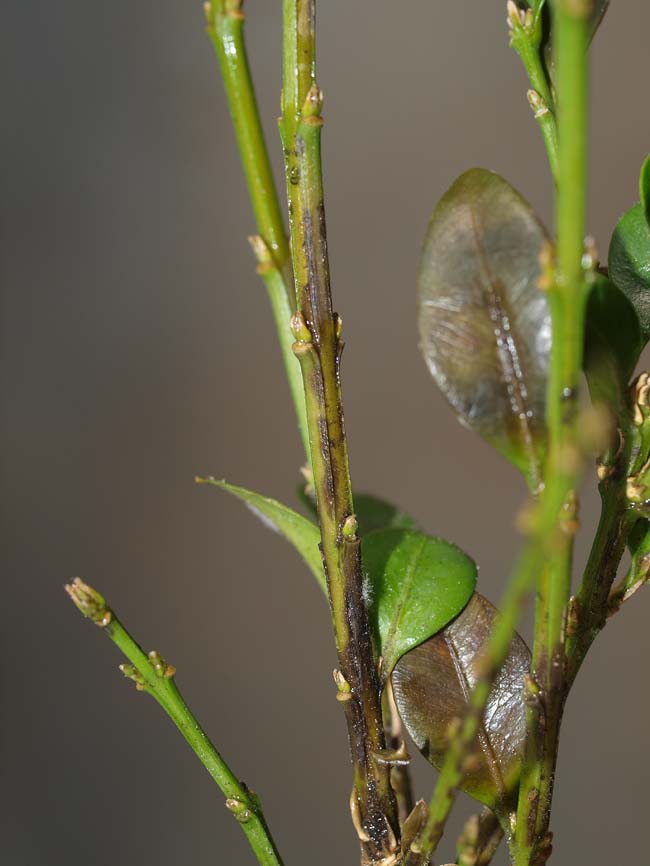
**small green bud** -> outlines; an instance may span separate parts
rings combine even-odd
[[[340,670],[336,669],[333,672],[333,678],[337,688],[337,693],[336,697],[338,701],[343,702],[350,700],[352,696],[352,690],[350,685]]]
[[[290,327],[293,335],[297,342],[306,343],[310,343],[312,340],[312,335],[305,321],[303,314],[298,310],[292,317],[290,321]]]
[[[527,92],[527,98],[536,119],[539,119],[550,112],[546,103],[540,94],[535,89],[529,89]]]
[[[343,538],[347,540],[351,540],[356,538],[358,529],[358,522],[355,515],[350,515],[344,520],[341,530]]]
[[[275,269],[275,265],[271,251],[269,247],[262,237],[258,235],[253,235],[248,238],[249,243],[258,262],[257,272],[261,275]]]
[[[149,660],[156,673],[159,677],[170,678],[176,673],[176,669],[174,666],[167,663],[165,661],[157,651],[153,650],[148,653]]]
[[[247,823],[253,815],[251,811],[246,803],[236,798],[228,798],[225,802],[226,807],[233,815],[238,822],[243,823]]]
[[[322,92],[315,83],[308,92],[304,103],[301,112],[303,119],[316,118],[320,119],[323,103],[323,96]]]
[[[89,618],[100,627],[105,627],[112,621],[112,614],[103,596],[93,588],[87,584],[78,577],[75,577],[71,584],[65,585],[65,589],[73,602],[83,615]]]
[[[138,691],[144,691],[145,687],[144,679],[135,666],[128,664],[123,664],[118,667],[125,677],[135,682],[137,692]]]

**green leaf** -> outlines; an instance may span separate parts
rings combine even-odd
[[[243,488],[209,477],[211,478],[196,478],[197,482],[209,484],[231,493],[245,503],[252,512],[268,527],[284,536],[296,549],[312,572],[327,597],[327,587],[319,548],[320,534],[319,528],[311,521],[279,502]]]
[[[647,341],[650,337],[650,226],[646,220],[642,204],[637,204],[621,217],[614,231],[609,247],[609,276],[612,281],[626,296],[634,308],[639,320],[643,337]]]
[[[617,411],[623,410],[626,389],[644,345],[637,316],[634,309],[623,293],[610,280],[598,274],[588,299],[585,324],[584,368],[593,402],[606,402]]]
[[[436,768],[441,769],[448,747],[450,726],[454,720],[465,716],[470,696],[478,678],[485,652],[498,612],[482,595],[475,593],[460,615],[435,636],[402,657],[392,675],[393,692],[402,721],[417,747]],[[514,806],[526,731],[526,709],[524,701],[524,678],[530,668],[530,652],[519,635],[515,635],[505,662],[493,685],[482,719],[474,750],[468,762],[460,788],[502,816]]]
[[[462,422],[479,433],[522,471],[533,489],[539,486],[545,441],[544,417],[547,376],[551,341],[551,327],[547,297],[538,288],[540,250],[547,240],[546,232],[525,200],[500,176],[484,169],[472,169],[459,177],[434,210],[427,232],[419,272],[419,328],[421,349],[430,371]]]
[[[604,18],[608,8],[610,0],[595,0],[590,15],[590,31],[589,40],[591,44]],[[543,53],[546,65],[551,81],[553,81],[555,74],[555,66],[552,47],[550,22],[548,20],[545,30],[545,35],[542,46]],[[546,4],[547,6],[552,8],[552,4]]]
[[[354,506],[359,528],[359,535],[364,536],[379,529],[390,528],[400,528],[413,529],[417,528],[415,520],[400,510],[397,506],[382,498],[369,494],[354,494]],[[307,511],[307,513],[317,519],[317,509],[314,499],[306,491],[305,487],[301,484],[298,488],[298,496]]]
[[[379,529],[390,528],[415,529],[417,524],[414,519],[400,510],[396,505],[374,495],[361,493],[354,496],[354,506],[361,534],[366,535]]]
[[[639,179],[640,201],[646,218],[646,222],[650,224],[650,154],[645,160],[642,166]]]
[[[591,37],[592,41],[603,20],[608,8],[610,0],[596,0],[593,6],[593,9],[590,15]]]
[[[429,537],[419,532],[403,529],[383,529],[362,537],[362,555],[364,572],[369,578],[369,609],[370,619],[383,661],[383,676],[387,677],[400,657],[433,635],[459,613],[472,595],[476,583],[477,571],[474,562],[456,546],[441,539]]]

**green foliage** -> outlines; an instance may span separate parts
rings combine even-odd
[[[639,181],[640,201],[647,221],[650,225],[650,154],[645,160],[641,169]]]
[[[610,0],[594,0],[589,19],[589,42],[593,40],[602,23],[609,6]],[[555,79],[555,64],[550,25],[546,29],[546,33],[543,45],[543,50],[548,71],[551,79]],[[546,8],[550,8],[550,4],[546,4]],[[544,5],[543,0],[540,5]]]
[[[232,493],[299,552],[330,602],[340,667],[335,671],[339,700],[345,704],[355,782],[352,808],[364,862],[424,866],[436,848],[458,786],[489,807],[507,830],[514,866],[544,866],[549,853],[549,818],[562,709],[577,670],[599,629],[650,576],[650,534],[647,516],[650,386],[647,374],[638,378],[631,402],[626,387],[650,332],[650,156],[641,167],[640,202],[619,220],[609,250],[609,277],[595,276],[583,317],[585,292],[593,274],[584,256],[587,160],[587,47],[605,15],[610,0],[595,0],[589,5],[530,0],[507,3],[511,42],[529,75],[529,101],[542,130],[557,191],[557,256],[531,207],[501,176],[479,168],[461,175],[436,206],[427,231],[418,277],[420,344],[428,368],[462,423],[475,431],[520,469],[535,495],[527,540],[503,597],[500,614],[476,589],[477,568],[457,546],[419,532],[412,518],[384,499],[351,491],[340,382],[340,320],[332,313],[320,157],[322,95],[315,77],[315,2],[284,0],[282,130],[290,216],[290,254],[243,43],[242,0],[213,0],[205,5],[207,29],[217,51],[259,231],[252,243],[269,293],[322,519],[319,529],[315,501],[304,489],[298,491],[309,517],[258,493],[210,478],[196,479]],[[172,683],[175,670],[154,651],[146,657],[96,591],[77,578],[67,589],[76,605],[112,638],[131,662],[122,671],[161,703],[215,779],[262,866],[282,866],[256,797],[241,785],[202,731]],[[598,464],[604,513],[576,596],[571,598],[575,496],[585,455],[578,390],[581,358],[593,401],[606,404],[618,415],[617,451]],[[405,750],[387,743],[383,733],[389,714],[383,718],[379,692],[390,678],[399,713],[414,743],[441,773],[429,809],[421,801],[405,821],[397,821],[396,800],[409,801]],[[523,601],[537,581],[534,658],[515,630]],[[477,830],[464,835],[463,863],[487,865],[495,849],[482,860]],[[611,590],[626,544],[633,560],[628,574]],[[287,329],[294,296],[288,285],[290,257],[299,307]],[[555,74],[555,48],[561,55]],[[356,603],[363,588],[365,604]]]
[[[470,694],[479,677],[487,644],[498,620],[497,609],[476,592],[463,611],[450,625],[406,655],[398,662],[392,676],[393,691],[400,715],[411,737],[424,756],[439,770],[442,766],[448,746],[450,726],[467,713]],[[501,815],[511,807],[519,774],[525,734],[524,678],[530,668],[530,652],[521,638],[515,635],[505,662],[493,686],[484,711],[474,750],[467,762],[460,788]]]
[[[354,507],[359,529],[359,535],[364,536],[379,529],[392,528],[417,529],[417,525],[414,519],[402,511],[399,507],[385,499],[371,494],[357,493],[354,497]],[[301,484],[298,488],[298,497],[309,515],[317,521],[317,508],[313,497],[307,492],[307,488]]]
[[[476,565],[454,545],[407,528],[392,527],[374,531],[362,538],[364,572],[367,576],[371,618],[377,642],[384,659],[384,676],[388,676],[398,659],[407,651],[428,638],[455,617],[471,597],[476,581]],[[302,557],[327,596],[327,586],[319,548],[320,530],[316,524],[279,502],[249,490],[211,478],[196,480],[215,486],[236,496],[266,525],[284,536]],[[411,521],[383,500],[368,496],[358,498],[369,506],[366,519],[391,517],[395,520]]]
[[[387,678],[396,663],[404,654],[433,635],[461,611],[473,593],[476,582],[477,572],[474,562],[456,546],[439,538],[433,538],[412,530],[400,529],[386,529],[377,531],[363,538],[362,545],[364,571],[368,574],[370,602],[370,617],[383,661],[382,676]]]
[[[435,208],[428,227],[419,272],[419,326],[421,350],[432,375],[462,421],[485,438],[523,472],[532,488],[538,487],[545,444],[544,415],[551,340],[548,300],[538,287],[540,251],[548,239],[544,229],[525,200],[499,175],[482,169],[473,169],[459,177]]]
[[[325,593],[327,594],[326,585],[319,548],[320,534],[318,526],[290,508],[275,500],[249,490],[212,478],[197,478],[198,483],[206,483],[231,493],[245,503],[252,512],[267,526],[283,535],[293,546],[301,556]]]
[[[610,243],[609,254],[609,277],[629,300],[637,313],[643,336],[646,341],[650,338],[650,228],[641,203],[635,205],[623,215],[617,224]]]
[[[645,342],[641,336],[638,318],[632,305],[613,283],[602,275],[598,275],[591,290],[586,310],[584,367],[593,402],[607,403],[620,412],[623,407],[626,387],[632,375]]]
[[[415,520],[396,506],[388,501],[374,495],[361,493],[355,495],[354,500],[355,514],[358,520],[360,535],[365,536],[377,530],[390,528],[417,529]]]

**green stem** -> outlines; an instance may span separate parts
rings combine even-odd
[[[490,810],[486,808],[479,814],[471,816],[466,823],[457,844],[457,866],[489,866],[504,836],[504,832],[495,814]]]
[[[645,388],[646,374],[636,380],[631,390],[631,411],[622,399],[619,414],[620,447],[601,464],[602,476],[599,487],[601,496],[601,517],[581,583],[574,602],[575,623],[567,642],[568,669],[567,673],[568,685],[572,684],[593,641],[605,625],[609,616],[644,583],[650,563],[650,539],[647,520],[643,519],[647,494],[644,489],[636,493],[635,486],[641,481],[646,486],[647,463],[650,446],[650,426]],[[628,574],[616,588],[612,589],[626,545],[630,548],[633,560]],[[629,494],[633,495],[638,501],[630,501]]]
[[[650,575],[650,533],[648,519],[643,519],[638,521],[630,533],[628,543],[632,553],[632,561],[627,573],[621,580],[619,584],[611,590],[607,600],[607,617],[614,615],[641,587],[648,583]]]
[[[535,10],[520,10],[513,0],[508,5],[508,19],[511,37],[511,45],[520,57],[531,86],[527,96],[535,117],[538,122],[545,146],[553,178],[557,185],[558,175],[558,139],[554,100],[542,59],[541,51],[542,29],[542,5]]]
[[[451,740],[430,805],[427,821],[413,843],[404,860],[404,866],[425,866],[440,841],[454,799],[455,791],[461,781],[465,760],[475,740],[493,683],[507,655],[527,595],[533,585],[545,557],[550,538],[557,536],[557,515],[562,502],[557,498],[545,497],[541,505],[536,533],[520,554],[499,607],[501,615],[498,619],[489,641],[484,662],[485,668],[470,697],[468,711],[458,732]]]
[[[174,681],[175,668],[166,663],[155,650],[146,654],[125,628],[100,594],[77,577],[66,589],[80,611],[98,625],[117,646],[132,664],[121,666],[122,672],[136,683],[136,688],[152,695],[169,716],[226,798],[226,806],[240,824],[259,863],[263,866],[283,866],[265,821],[259,800],[246,786],[239,782],[201,727],[182,697]]]
[[[243,30],[245,16],[241,9],[242,0],[212,0],[205,5],[208,32],[217,55],[260,240],[255,239],[254,250],[260,262],[259,270],[264,280],[272,309],[286,373],[295,410],[302,442],[308,462],[310,458],[303,389],[299,367],[292,353],[293,338],[289,326],[290,318],[294,311],[293,293],[290,287],[290,252],[257,104],[246,52]]]
[[[578,390],[581,374],[585,302],[587,286],[583,262],[586,215],[587,159],[588,50],[589,33],[587,4],[577,4],[568,0],[556,0],[553,10],[553,36],[557,62],[557,80],[559,136],[558,149],[558,179],[556,201],[557,261],[549,292],[553,336],[547,402],[549,449],[543,497],[558,502],[563,510],[560,523],[564,530],[548,548],[543,579],[540,583],[536,613],[532,673],[541,696],[529,712],[527,749],[522,770],[515,840],[516,866],[544,862],[550,850],[548,831],[560,727],[566,694],[565,626],[570,594],[574,531],[576,527],[575,496],[580,464],[576,432],[578,413]]]
[[[316,499],[321,533],[321,546],[327,579],[340,670],[336,673],[339,697],[345,709],[354,772],[353,817],[360,840],[364,862],[375,862],[394,856],[400,842],[396,802],[390,784],[390,767],[378,759],[385,750],[377,663],[372,650],[368,617],[363,595],[363,577],[356,520],[354,515],[340,383],[341,321],[333,312],[327,249],[320,148],[322,95],[315,82],[315,13],[313,0],[283,0],[284,24],[283,53],[283,95],[280,128],[284,149],[297,312],[293,322],[295,351],[302,368]]]
[[[608,597],[617,572],[620,561],[624,553],[628,536],[633,520],[627,509],[625,494],[626,479],[610,479],[601,486],[602,509],[595,537],[574,604],[576,623],[575,633],[569,635],[567,642],[568,667],[567,672],[567,687],[571,687],[593,641],[605,624],[608,616]]]

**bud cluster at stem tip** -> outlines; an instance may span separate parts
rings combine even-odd
[[[534,24],[534,14],[532,9],[521,9],[514,0],[507,0],[507,20],[508,26],[511,31],[520,28],[527,32],[532,31]]]
[[[87,584],[80,578],[76,576],[71,583],[66,585],[65,589],[73,602],[83,615],[87,617],[100,627],[105,627],[112,621],[112,613],[107,604],[103,596],[93,588]]]

